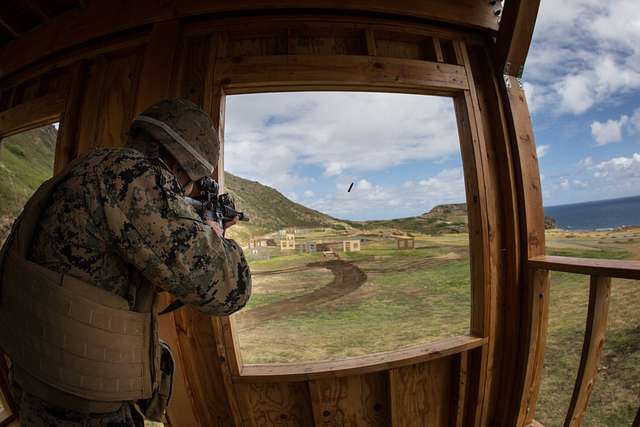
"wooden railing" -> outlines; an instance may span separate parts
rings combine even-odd
[[[570,427],[579,426],[583,423],[590,396],[592,392],[605,339],[611,283],[611,278],[618,278],[640,280],[640,261],[591,259],[553,256],[541,256],[529,260],[529,267],[535,270],[557,271],[588,275],[591,276],[587,320],[585,335],[579,368],[570,405],[565,420],[564,427]],[[633,423],[633,427],[640,427],[640,408],[638,415]]]

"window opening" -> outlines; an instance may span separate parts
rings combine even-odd
[[[53,175],[53,170],[58,124],[56,123],[27,131],[4,138],[0,142],[0,201],[0,246],[4,243],[11,229],[13,223],[22,210],[25,204],[39,186]],[[0,361],[0,424],[9,420],[14,415],[10,403],[11,399],[5,361],[3,357]]]
[[[243,364],[335,360],[409,347],[468,332],[470,319],[470,281],[466,206],[459,140],[451,98],[403,94],[346,92],[291,92],[226,96],[225,129],[225,189],[235,197],[238,209],[247,211],[252,221],[231,228],[228,234],[243,246],[253,274],[254,293],[247,307],[233,316]]]

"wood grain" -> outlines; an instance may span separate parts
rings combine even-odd
[[[452,93],[468,88],[463,67],[435,62],[419,61],[351,55],[347,56],[325,56],[321,55],[309,56],[276,55],[267,57],[245,57],[232,60],[219,61],[216,71],[217,75],[227,94],[280,90],[297,90],[319,86],[330,86],[335,89],[361,89],[365,87],[393,88],[426,92],[432,90],[437,93]]]
[[[495,60],[496,68],[505,74],[508,74],[512,76],[521,77],[525,62],[531,42],[540,3],[540,0],[511,0],[505,3],[499,29],[496,39],[495,50]],[[506,63],[510,66],[505,67]]]
[[[142,64],[142,53],[136,50],[129,52],[124,52],[115,56],[109,56],[102,80],[101,95],[98,99],[99,105],[99,110],[96,120],[95,139],[89,142],[92,147],[122,147],[126,141],[126,133],[134,116],[134,111],[139,78]],[[96,100],[88,100],[88,102],[96,102]]]
[[[202,106],[205,95],[205,83],[207,76],[207,70],[210,53],[210,36],[201,36],[183,39],[184,46],[182,47],[183,55],[182,59],[180,63],[181,67],[179,72],[178,95],[183,98],[188,99],[197,104]]]
[[[330,427],[342,427],[373,426],[388,427],[389,421],[388,380],[385,373],[376,373],[360,376],[352,376],[340,378],[329,378],[310,381],[309,387],[315,426]]]
[[[578,427],[582,425],[586,414],[590,396],[593,389],[598,371],[598,366],[604,345],[607,323],[611,282],[611,278],[592,276],[590,282],[590,291],[585,336],[577,378],[564,425],[566,427]]]
[[[452,424],[452,400],[454,387],[452,383],[454,376],[453,372],[454,360],[453,356],[424,363],[390,370],[389,374],[390,382],[391,407],[392,423],[393,427],[448,426]]]
[[[540,256],[529,259],[529,267],[554,271],[560,271],[572,273],[617,278],[640,280],[640,261],[632,260],[613,260],[556,256]]]
[[[296,382],[292,383],[270,383],[242,384],[238,385],[238,391],[241,396],[241,409],[246,425],[258,427],[283,426],[313,426],[313,416],[311,406],[311,400],[307,384],[303,382]]]
[[[507,129],[505,125],[505,115],[500,94],[500,87],[486,47],[480,44],[466,43],[466,49],[478,101],[481,124],[485,134],[488,164],[486,180],[492,188],[493,197],[487,199],[487,210],[493,214],[494,223],[489,225],[491,248],[490,254],[491,260],[490,264],[492,281],[487,329],[489,334],[493,338],[489,341],[487,359],[487,379],[484,384],[482,410],[484,422],[491,424],[499,417],[498,413],[504,409],[505,405],[501,403],[502,396],[510,395],[509,390],[504,390],[501,382],[503,374],[509,379],[514,369],[515,353],[511,349],[519,339],[520,331],[518,324],[520,298],[522,289],[518,286],[504,286],[520,282],[520,237],[516,172]]]
[[[224,373],[220,366],[225,362],[225,354],[219,354],[214,337],[215,332],[210,317],[198,312],[190,307],[185,307],[174,312],[176,329],[181,351],[181,364],[193,395],[193,409],[195,416],[203,426],[219,426],[240,425],[240,421],[235,418],[237,403],[234,395],[229,395],[225,383]]]
[[[459,336],[423,345],[396,351],[346,359],[340,361],[293,364],[244,365],[240,376],[233,379],[237,382],[286,381],[296,381],[359,375],[372,372],[382,371],[437,359],[460,353],[471,349],[481,347],[486,343],[486,339],[469,336]]]
[[[80,61],[75,64],[70,72],[71,76],[71,86],[69,87],[64,109],[64,113],[61,118],[57,136],[56,149],[54,163],[54,173],[58,173],[71,161],[76,157],[78,149],[78,129],[80,125],[82,98],[87,76],[88,70],[86,61]]]
[[[205,0],[170,0],[159,3],[152,0],[142,0],[134,2],[99,0],[90,2],[86,7],[74,9],[52,19],[47,23],[24,34],[2,48],[0,55],[4,60],[0,66],[0,78],[44,57],[106,35],[150,24],[188,16],[247,10],[274,9],[288,10],[301,9],[300,3],[294,0],[283,0],[276,2],[269,0],[240,0],[233,2],[213,2]],[[436,20],[494,30],[498,29],[497,20],[489,3],[469,0],[463,0],[448,4],[446,8],[437,0],[416,1],[412,0],[400,0],[392,2],[384,0],[350,0],[339,2],[327,0],[315,0],[304,4],[304,9],[329,9],[334,11],[338,9],[412,16],[418,18]]]
[[[145,50],[143,65],[137,96],[134,114],[139,114],[151,105],[165,99],[169,98],[172,78],[180,28],[177,20],[173,20],[155,24],[153,28],[149,43]]]
[[[522,293],[519,297],[518,307],[514,311],[517,318],[519,333],[519,339],[513,343],[516,353],[516,359],[510,373],[505,373],[503,378],[509,388],[508,395],[514,400],[506,405],[500,422],[506,425],[522,425],[533,420],[538,391],[542,359],[538,356],[544,353],[546,327],[548,304],[548,282],[543,273],[532,274],[523,271],[521,282]],[[505,81],[500,90],[505,110],[506,125],[508,129],[516,170],[518,199],[517,203],[520,222],[521,254],[521,265],[526,267],[526,260],[543,255],[545,250],[544,215],[539,170],[532,124],[524,92],[517,79],[511,76],[505,76]],[[545,300],[540,301],[540,292]]]
[[[186,375],[182,362],[183,358],[175,320],[175,311],[159,316],[158,323],[160,338],[170,346],[173,355],[176,362],[172,387],[172,395],[166,415],[170,425],[175,427],[184,426],[195,426],[202,425],[202,422],[197,418],[196,407],[193,394],[190,387],[189,379]],[[162,309],[168,306],[173,299],[168,293],[161,293],[159,299],[159,307]]]
[[[66,94],[62,93],[52,93],[19,105],[4,111],[0,112],[0,138],[6,137],[38,127],[53,123],[58,121],[64,112],[66,98]]]

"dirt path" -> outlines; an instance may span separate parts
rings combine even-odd
[[[262,322],[279,318],[301,310],[313,304],[335,300],[354,291],[364,284],[367,278],[367,274],[354,264],[340,260],[333,260],[321,262],[309,263],[303,268],[316,268],[320,267],[328,269],[333,273],[334,279],[329,284],[310,293],[264,306],[245,312],[240,312],[235,320],[239,329],[251,328]],[[284,271],[291,271],[289,268]]]

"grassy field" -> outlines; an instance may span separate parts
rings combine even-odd
[[[469,327],[470,309],[469,268],[466,235],[436,237],[418,236],[414,250],[397,250],[394,238],[370,234],[366,237],[355,235],[348,238],[367,238],[359,252],[338,252],[341,260],[355,266],[366,274],[366,280],[356,289],[331,301],[310,303],[292,312],[283,311],[281,315],[246,329],[242,326],[256,308],[282,301],[328,285],[335,278],[323,265],[327,260],[317,253],[273,257],[268,260],[250,261],[254,277],[254,294],[247,308],[236,315],[241,349],[244,363],[260,363],[339,359],[406,347],[445,337],[467,333]],[[346,236],[327,233],[313,233],[304,237],[315,240],[341,242]],[[267,274],[279,270],[285,270],[278,274]]]
[[[640,403],[640,283],[627,280],[613,280],[609,312],[608,326],[600,371],[592,394],[585,425],[592,426],[630,426]],[[588,302],[589,282],[588,277],[563,273],[552,273],[551,281],[550,319],[542,385],[536,418],[546,426],[558,426],[563,424],[578,369],[584,333]],[[556,255],[621,259],[640,259],[640,228],[636,230],[571,233],[554,230],[547,233],[548,253]]]
[[[376,352],[393,350],[468,332],[470,301],[469,266],[466,234],[448,234],[437,236],[416,235],[416,250],[398,250],[392,237],[383,230],[360,235],[333,234],[321,231],[306,233],[306,240],[341,242],[345,238],[365,239],[359,252],[339,253],[340,259],[366,273],[366,281],[356,289],[330,301],[318,301],[287,311],[287,301],[311,294],[329,285],[335,276],[321,264],[328,261],[319,253],[282,255],[277,249],[271,259],[250,260],[254,278],[254,295],[246,309],[235,315],[243,363],[269,363],[341,359]],[[604,350],[602,367],[593,392],[586,425],[593,426],[630,425],[640,400],[640,288],[633,281],[613,280],[608,331]],[[576,376],[583,339],[588,299],[588,277],[554,272],[552,276],[551,313],[542,387],[536,418],[546,426],[562,426]],[[571,233],[554,230],[548,232],[548,253],[556,255],[620,259],[640,259],[640,229],[635,230]],[[265,321],[253,324],[247,321],[254,314],[271,306],[279,308],[277,314]]]

